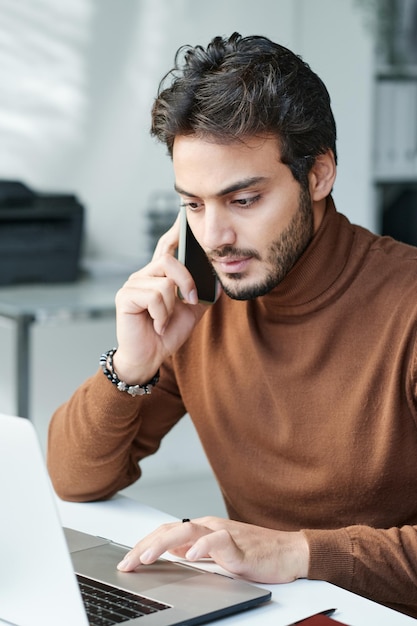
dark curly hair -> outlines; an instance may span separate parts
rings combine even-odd
[[[195,135],[222,143],[239,141],[249,136],[264,135],[275,135],[279,141],[282,162],[288,165],[297,181],[306,186],[307,175],[318,155],[332,150],[336,160],[336,127],[330,104],[330,98],[324,83],[301,58],[286,48],[262,36],[243,37],[235,32],[229,38],[215,37],[208,45],[206,49],[201,46],[183,46],[176,52],[174,68],[162,79],[152,110],[151,134],[167,145],[168,153],[172,156],[174,140],[177,135]]]

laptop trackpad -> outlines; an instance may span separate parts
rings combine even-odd
[[[201,575],[201,571],[160,559],[152,565],[141,565],[133,572],[126,573],[118,571],[116,566],[126,554],[126,549],[114,544],[110,543],[103,545],[71,553],[75,572],[84,576],[96,579],[106,583],[127,589],[139,593],[149,589],[179,582],[185,579]]]

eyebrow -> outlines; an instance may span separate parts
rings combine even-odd
[[[221,190],[215,194],[217,197],[221,197],[237,191],[243,190],[254,185],[266,180],[266,177],[260,176],[256,176],[254,177],[249,177],[236,182]],[[176,184],[174,184],[174,188],[179,194],[184,195],[190,197],[198,197],[198,195],[188,192],[180,187]]]

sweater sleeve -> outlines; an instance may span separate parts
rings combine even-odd
[[[309,579],[324,580],[376,601],[417,617],[417,526],[404,526],[400,528],[376,529],[361,525],[356,525],[336,530],[304,530],[310,549]]]
[[[175,385],[175,381],[166,368],[161,370],[161,380],[150,395],[133,397],[120,391],[106,379],[101,370],[79,387],[68,401],[56,410],[49,425],[47,459],[49,473],[55,490],[62,499],[73,501],[89,501],[109,498],[117,492],[131,484],[141,476],[139,461],[157,450],[164,436],[184,414],[185,410]]]

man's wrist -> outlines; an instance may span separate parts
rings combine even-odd
[[[112,358],[113,360],[113,367],[121,379],[130,385],[143,384],[150,380],[158,369],[158,366],[154,366],[150,363],[150,368],[147,363],[141,364],[135,364],[124,358],[124,355],[118,347],[114,353]]]
[[[104,374],[112,384],[116,386],[119,391],[126,392],[132,396],[143,395],[149,395],[152,391],[153,387],[159,382],[159,370],[150,378],[143,383],[131,383],[120,379],[116,370],[113,359],[118,348],[114,348],[102,354],[100,358],[100,364]]]

